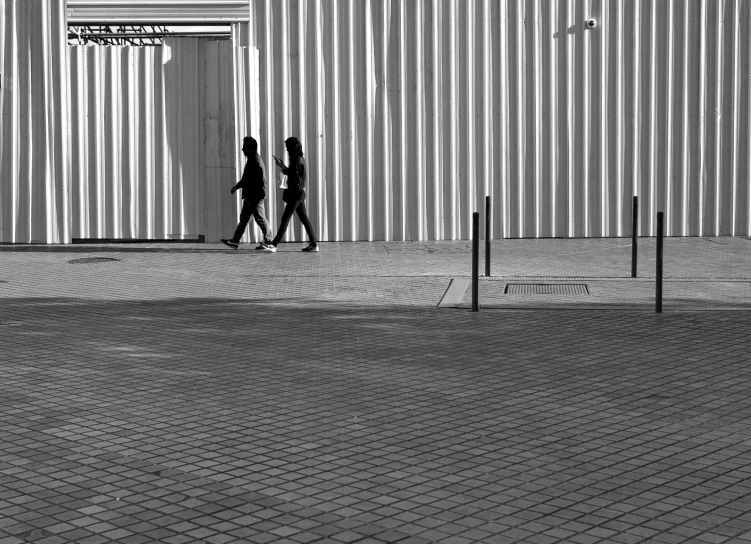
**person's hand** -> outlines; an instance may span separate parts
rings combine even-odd
[[[233,194],[237,191],[237,187],[235,186],[234,185],[231,189],[231,194]]]

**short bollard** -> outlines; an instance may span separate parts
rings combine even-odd
[[[637,278],[637,244],[638,222],[638,196],[634,196],[632,209],[633,213],[632,224],[632,257],[631,278]]]
[[[479,212],[473,212],[473,226],[472,249],[472,311],[475,312],[479,311],[478,292],[478,282],[479,276],[478,272],[479,256]]]
[[[491,197],[486,195],[485,233],[485,276],[488,277],[491,275],[490,254],[491,249],[490,245],[491,235],[491,219],[492,215],[491,206]]]
[[[663,212],[657,212],[657,230],[656,253],[656,313],[662,313],[662,302],[663,288],[662,284],[663,276],[663,226],[664,217]]]

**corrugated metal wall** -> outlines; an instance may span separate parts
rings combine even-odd
[[[494,237],[621,236],[630,234],[631,196],[640,195],[642,234],[654,235],[656,211],[665,210],[668,235],[751,235],[750,177],[751,157],[750,90],[751,0],[251,0],[250,44],[260,47],[260,136],[266,162],[284,151],[283,140],[291,134],[302,138],[310,168],[309,208],[323,240],[400,240],[469,238],[472,211],[484,209],[485,194],[494,197]],[[584,21],[596,18],[597,27],[589,31]]]
[[[72,153],[72,238],[193,238],[201,234],[213,242],[229,234],[235,223],[237,199],[229,194],[229,188],[237,181],[234,103],[233,51],[231,42],[191,38],[167,39],[162,47],[122,47],[70,46]]]
[[[66,35],[65,4],[56,0],[4,0],[0,9],[0,180],[0,242],[20,243],[37,242],[56,243],[69,241],[68,222],[69,210],[67,164],[69,135],[66,111],[68,98],[67,90]]]
[[[494,196],[494,236],[628,236],[632,194],[641,196],[642,234],[654,234],[655,212],[665,210],[669,235],[751,235],[751,189],[751,0],[251,0],[248,39],[223,59],[240,59],[242,83],[229,83],[221,89],[198,88],[228,80],[207,71],[233,72],[223,60],[178,53],[165,65],[143,52],[76,52],[72,75],[75,94],[68,98],[64,3],[51,0],[5,0],[0,15],[0,58],[2,62],[0,149],[0,242],[68,242],[73,229],[79,237],[194,235],[225,232],[235,222],[237,200],[222,197],[242,163],[235,137],[246,130],[228,119],[235,106],[246,127],[253,108],[254,48],[258,47],[259,124],[246,129],[258,137],[265,162],[271,166],[271,152],[282,155],[286,136],[301,136],[309,162],[311,215],[323,240],[468,239],[472,210],[482,210],[485,193]],[[189,120],[199,129],[187,131],[170,124]],[[276,197],[269,206],[275,224],[281,203]],[[244,100],[226,103],[236,86]],[[584,27],[588,17],[599,21],[595,30]],[[161,79],[163,94],[147,91]],[[99,70],[98,76],[81,76],[84,70]],[[302,236],[296,221],[290,237]],[[153,171],[153,182],[141,178]]]
[[[192,24],[209,23],[234,23],[248,20],[247,0],[182,0],[178,2],[170,0],[67,0],[69,21],[75,25],[88,24],[177,24],[187,22]]]

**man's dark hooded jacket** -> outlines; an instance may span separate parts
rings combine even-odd
[[[242,178],[238,184],[238,188],[242,188],[242,198],[250,200],[260,200],[266,197],[268,190],[267,181],[265,171],[265,166],[260,156],[257,152],[257,148],[253,147],[250,151],[244,170]]]

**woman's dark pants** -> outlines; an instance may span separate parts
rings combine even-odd
[[[277,233],[272,243],[276,245],[280,242],[284,235],[293,214],[296,212],[308,236],[311,245],[317,245],[317,239],[311,223],[306,212],[305,201],[305,193],[298,195],[290,195],[292,198],[286,204]]]

